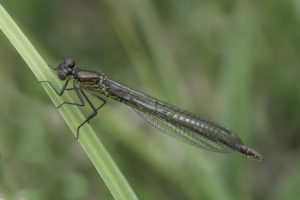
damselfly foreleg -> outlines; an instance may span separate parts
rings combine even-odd
[[[57,95],[61,96],[64,92],[65,91],[69,81],[68,79],[63,86],[61,90],[62,91],[58,91],[53,85],[50,81],[38,81],[41,83],[48,83],[52,89],[56,92]]]

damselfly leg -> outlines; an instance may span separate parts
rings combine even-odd
[[[73,82],[74,87],[72,88],[70,88],[64,89],[70,91],[70,90],[74,90],[79,98],[79,99],[81,103],[80,105],[80,103],[68,102],[64,102],[58,106],[57,105],[57,109],[58,109],[65,104],[73,105],[78,106],[85,106],[85,103],[81,95],[80,96],[80,91],[79,93],[77,86],[76,88]]]
[[[102,101],[102,103],[99,107],[95,108],[95,107],[87,96],[81,88],[80,91],[90,106],[93,110],[93,112],[87,117],[85,121],[80,124],[77,129],[77,133],[76,138],[77,140],[79,136],[79,130],[84,124],[88,122],[98,114],[98,110],[99,110],[106,104],[106,100],[99,96],[94,94],[95,93],[91,93],[93,94],[97,97]]]
[[[73,82],[73,88],[67,88],[69,81],[69,79],[67,79],[62,88],[60,91],[55,88],[53,84],[49,81],[38,81],[41,83],[48,83],[52,89],[56,92],[57,95],[62,96],[62,93],[63,95],[65,91],[69,91],[74,90],[79,99],[81,103],[69,102],[64,102],[58,106],[57,105],[57,109],[58,109],[65,104],[76,106],[80,106],[81,107],[86,105],[84,99],[88,102],[89,106],[91,107],[93,111],[77,128],[76,140],[79,136],[79,131],[82,126],[86,123],[88,122],[97,115],[99,110],[106,104],[106,100],[96,93],[91,91],[92,94],[96,97],[102,101],[101,105],[96,108],[85,93],[82,89],[76,87],[75,80]],[[52,69],[56,70],[59,68],[55,68],[49,65],[48,66]]]
[[[68,84],[69,80],[67,80],[63,86],[61,90],[62,91],[58,91],[53,85],[50,81],[38,81],[41,83],[48,83],[52,89],[56,92],[57,95],[62,96],[62,95],[66,89],[66,88]]]

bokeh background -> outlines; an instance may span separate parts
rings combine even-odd
[[[207,200],[256,199],[298,199],[300,195],[300,65],[300,0],[227,1],[207,0],[113,0],[54,0],[50,1],[30,0],[0,0],[3,5],[49,64],[55,65],[65,58],[71,57],[83,68],[105,72],[111,78],[135,87],[163,100],[212,120],[222,123],[233,129],[247,145],[259,151],[265,157],[262,162],[251,161],[238,154],[218,154],[198,149],[176,140],[160,132],[143,121],[128,107],[112,100],[91,123],[109,152],[140,199],[148,200],[159,199],[203,199]],[[32,73],[4,35],[0,32],[0,197],[11,199],[112,199],[111,195],[77,141]],[[90,110],[84,109],[85,114]]]

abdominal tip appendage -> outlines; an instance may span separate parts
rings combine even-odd
[[[256,151],[252,149],[249,149],[248,153],[247,151],[247,158],[258,161],[262,161],[263,160],[263,156],[259,153]]]

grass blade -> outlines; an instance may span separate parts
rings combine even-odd
[[[111,157],[97,137],[93,129],[89,125],[85,125],[81,130],[79,141],[85,151],[89,157],[115,199],[137,199],[136,195],[124,177]],[[50,70],[46,63],[24,34],[5,10],[0,3],[0,28],[27,64],[38,80],[50,80],[56,85],[62,85]],[[77,108],[64,107],[59,110],[65,120],[75,135],[78,124],[84,120],[84,116]],[[59,97],[52,91],[48,85],[42,85],[54,103],[56,106],[61,102]],[[66,98],[71,99],[71,97],[66,94]]]

